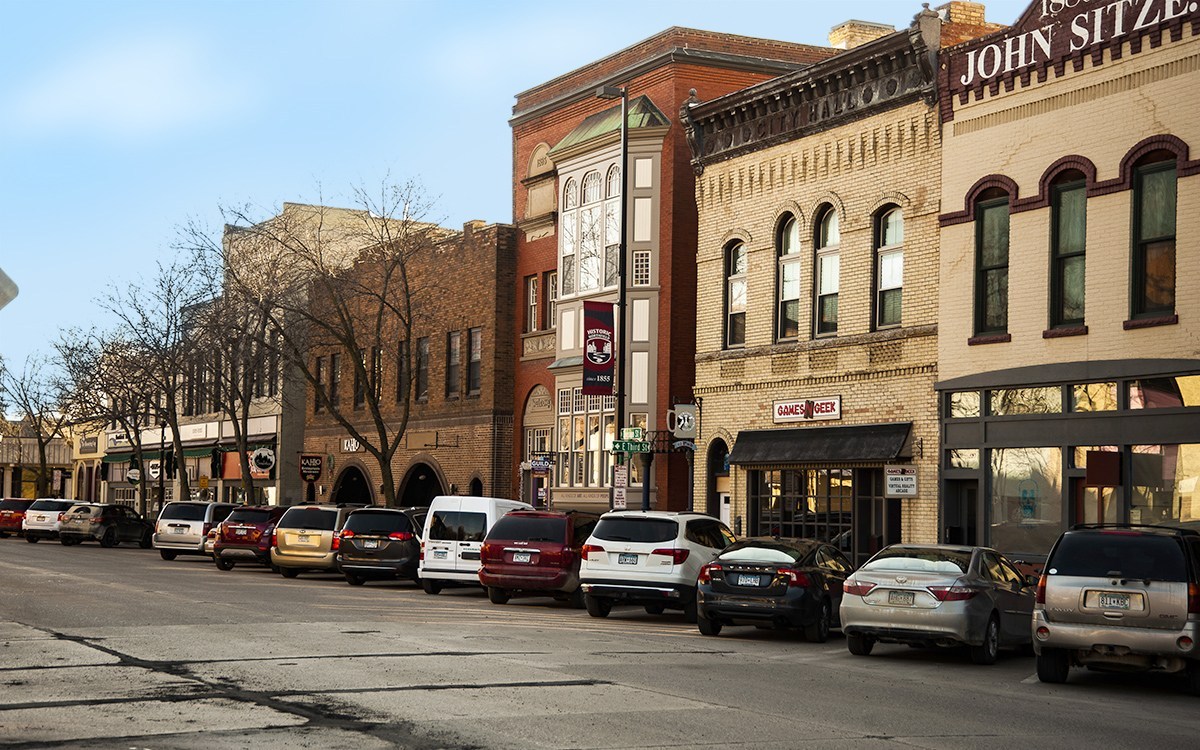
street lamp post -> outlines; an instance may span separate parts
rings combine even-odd
[[[160,513],[165,503],[164,479],[166,471],[165,461],[166,457],[165,444],[165,430],[167,426],[167,422],[165,418],[160,417],[160,446],[158,488],[158,504]]]

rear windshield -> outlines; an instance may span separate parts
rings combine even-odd
[[[335,530],[337,515],[337,510],[309,508],[294,508],[287,511],[281,518],[278,524],[278,528],[299,528],[317,530]]]
[[[22,510],[30,506],[30,501],[26,500],[7,499],[0,501],[0,510]]]
[[[763,541],[754,541],[749,540],[734,543],[727,548],[719,556],[719,560],[734,562],[755,562],[793,564],[800,561],[807,556],[811,549],[798,549],[790,545]]]
[[[75,505],[74,501],[62,500],[36,500],[29,508],[29,510],[57,511],[59,512],[64,511]]]
[[[204,521],[207,506],[204,504],[182,503],[172,503],[164,507],[160,516],[161,519],[192,521]]]
[[[667,519],[629,517],[601,518],[593,534],[594,537],[602,540],[649,543],[665,542],[676,539],[678,535],[678,522]]]
[[[486,531],[487,516],[483,513],[452,511],[434,511],[428,525],[429,530],[428,535],[428,540],[482,542]]]
[[[881,551],[871,560],[863,566],[861,570],[897,570],[932,573],[962,574],[969,570],[971,553],[929,548],[907,548]]]
[[[97,506],[90,506],[82,505],[71,508],[69,512],[71,515],[90,516],[95,515],[100,513],[102,509]]]
[[[269,522],[273,511],[262,509],[235,509],[226,520],[231,523],[258,524]]]
[[[374,534],[385,535],[395,532],[412,532],[412,525],[409,519],[404,513],[397,511],[356,511],[347,518],[344,528],[358,534]]]
[[[567,526],[565,518],[517,516],[509,515],[500,519],[488,533],[488,539],[500,540],[565,543]]]
[[[1113,532],[1067,533],[1061,540],[1046,568],[1048,574],[1100,578],[1112,576],[1160,581],[1183,582],[1188,580],[1187,564],[1182,547],[1175,538],[1134,532],[1119,531]]]

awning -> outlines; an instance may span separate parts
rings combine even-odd
[[[215,446],[202,447],[184,448],[182,453],[186,457],[210,457]]]
[[[876,461],[884,462],[906,457],[912,422],[811,428],[740,431],[728,460],[730,464],[746,465],[799,464]]]
[[[115,463],[126,462],[130,460],[132,453],[120,453],[118,454],[108,454],[102,457],[101,461],[104,463]]]

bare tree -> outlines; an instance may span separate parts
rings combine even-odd
[[[0,369],[0,391],[26,435],[34,439],[37,453],[37,471],[35,481],[36,497],[46,497],[50,495],[51,476],[47,453],[48,447],[54,439],[63,437],[62,429],[67,418],[69,403],[65,392],[59,387],[51,361],[39,355],[29,355],[20,374],[8,369]]]

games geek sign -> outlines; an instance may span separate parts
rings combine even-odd
[[[841,416],[841,400],[839,396],[802,400],[775,401],[773,405],[773,417],[775,423],[832,420],[839,420]]]
[[[1023,21],[1006,38],[951,56],[951,85],[959,90],[988,83],[998,76],[1066,57],[1101,44],[1122,42],[1125,38],[1174,20],[1197,15],[1200,0],[1038,0],[1026,14]]]

